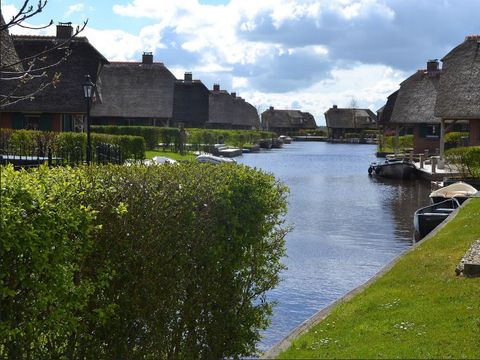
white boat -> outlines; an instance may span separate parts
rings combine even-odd
[[[432,192],[430,195],[431,202],[435,204],[448,199],[453,198],[457,199],[460,203],[464,202],[468,197],[475,195],[478,191],[476,188],[466,183],[460,181]]]
[[[230,158],[226,158],[212,155],[208,154],[203,154],[196,157],[197,162],[204,163],[218,164],[223,163],[236,163],[235,159]]]
[[[162,164],[166,163],[173,164],[177,163],[177,161],[173,159],[167,157],[161,156],[156,156],[152,158],[152,161],[156,164]]]
[[[292,138],[286,135],[280,135],[278,139],[283,141],[284,144],[290,144],[292,140]]]

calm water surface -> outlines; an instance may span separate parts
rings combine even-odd
[[[236,161],[270,172],[290,187],[288,222],[295,228],[287,237],[287,257],[283,260],[289,269],[283,273],[283,281],[277,288],[269,293],[269,299],[277,301],[270,328],[266,331],[260,349],[265,350],[279,341],[295,328],[314,314],[357,286],[365,282],[396,256],[413,244],[413,212],[418,208],[427,205],[430,186],[420,181],[390,181],[369,177],[367,171],[369,163],[376,160],[374,156],[375,146],[334,144],[307,142],[294,142],[282,148],[255,154],[247,154]]]

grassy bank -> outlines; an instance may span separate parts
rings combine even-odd
[[[279,356],[282,358],[480,358],[480,278],[471,278],[457,277],[454,270],[457,264],[472,243],[480,237],[480,224],[477,220],[480,214],[480,199],[473,199],[453,220],[436,235],[407,254],[389,271],[370,286],[350,300],[342,303],[333,310],[331,314],[305,334],[294,341],[289,349]]]
[[[156,156],[162,156],[170,158],[179,161],[191,161],[195,160],[196,156],[195,154],[191,153],[186,153],[184,156],[179,153],[171,151],[166,151],[158,149],[155,150],[147,150],[146,153],[146,159],[151,159]]]

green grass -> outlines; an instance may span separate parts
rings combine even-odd
[[[151,159],[156,156],[162,156],[170,158],[179,161],[191,161],[195,160],[196,156],[195,154],[191,153],[187,153],[183,156],[179,153],[178,153],[171,151],[165,151],[157,149],[158,150],[150,150],[146,151],[146,159]]]
[[[339,358],[480,358],[480,278],[457,277],[454,270],[458,262],[474,241],[480,238],[480,199],[473,199],[454,219],[433,238],[427,241],[405,255],[391,270],[349,301],[343,302],[333,310],[331,314],[307,333],[294,341],[289,349],[279,356],[284,359]]]

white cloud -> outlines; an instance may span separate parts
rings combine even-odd
[[[78,3],[69,6],[67,12],[66,10],[65,16],[68,17],[74,13],[76,13],[84,11],[85,7],[86,6],[82,3]]]

